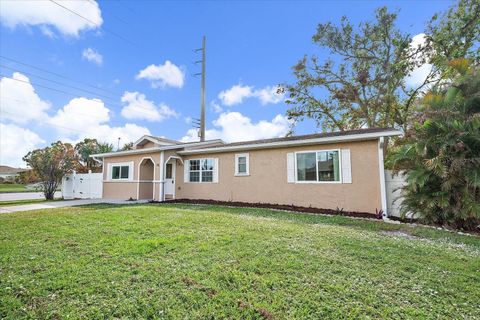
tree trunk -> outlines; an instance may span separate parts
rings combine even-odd
[[[46,201],[47,200],[54,200],[54,192],[49,192],[51,191],[47,192],[44,193]]]

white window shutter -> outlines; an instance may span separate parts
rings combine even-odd
[[[219,159],[217,158],[212,159],[214,160],[213,177],[213,181],[214,183],[218,183],[219,167]]]
[[[342,176],[342,183],[352,183],[351,161],[350,150],[350,149],[342,149],[341,152],[341,156]]]
[[[295,157],[294,153],[287,153],[287,182],[290,183],[295,183]]]
[[[190,163],[189,165],[189,160],[185,160],[184,163],[184,182],[189,182],[189,169]]]

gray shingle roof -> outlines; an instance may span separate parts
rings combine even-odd
[[[385,132],[394,130],[396,129],[390,128],[368,128],[366,129],[361,129],[344,131],[328,132],[312,134],[285,137],[266,139],[254,140],[229,143],[212,147],[204,147],[207,148],[215,148],[224,147],[237,146],[257,144],[263,144],[267,143],[288,141],[303,140],[322,138],[342,136],[361,134]]]

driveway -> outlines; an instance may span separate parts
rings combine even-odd
[[[136,201],[132,201],[113,199],[83,199],[81,200],[70,200],[56,201],[34,204],[19,205],[7,206],[0,206],[0,213],[8,213],[15,212],[36,210],[43,209],[52,209],[64,207],[69,207],[82,205],[103,203],[114,204],[128,204],[145,203],[149,201],[144,200]]]
[[[20,193],[0,193],[0,206],[2,201],[8,201],[25,200],[44,199],[44,195],[43,192],[22,192]],[[56,191],[54,197],[56,198],[60,198],[62,197],[62,193],[60,191]]]

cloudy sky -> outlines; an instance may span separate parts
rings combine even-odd
[[[444,10],[452,5],[452,1],[392,1],[244,2],[199,2],[59,0],[0,0],[0,164],[23,166],[22,156],[31,149],[44,146],[56,140],[75,142],[88,136],[116,144],[120,136],[122,144],[135,140],[145,133],[180,140],[197,139],[196,129],[192,129],[192,118],[199,118],[200,92],[200,78],[193,76],[201,70],[194,62],[201,58],[193,51],[201,46],[201,36],[207,35],[207,137],[234,141],[282,136],[289,130],[290,123],[285,117],[284,97],[276,93],[277,84],[293,81],[291,67],[306,54],[316,53],[320,58],[326,54],[318,51],[311,40],[318,23],[330,21],[338,22],[345,14],[355,23],[372,18],[374,9],[383,5],[400,10],[398,27],[420,40],[426,21],[436,12]],[[297,135],[319,131],[312,122],[307,121],[296,126]],[[426,70],[419,69],[407,80],[413,83],[420,80]]]

